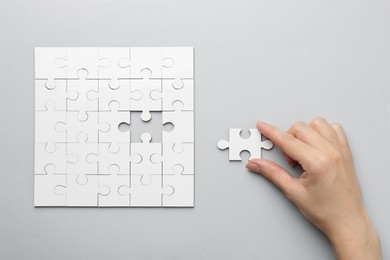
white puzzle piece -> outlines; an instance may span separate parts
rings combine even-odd
[[[112,101],[109,105],[110,111],[103,111],[99,113],[100,119],[100,124],[109,124],[109,131],[99,131],[99,143],[110,143],[109,150],[114,153],[119,151],[119,143],[129,142],[130,138],[130,132],[124,132],[120,131],[118,127],[120,123],[126,122],[124,123],[130,124],[130,111],[119,111],[119,103],[116,101]]]
[[[142,79],[136,79],[132,80],[131,85],[131,91],[132,95],[131,102],[130,106],[132,111],[142,111],[141,118],[145,122],[150,120],[151,116],[150,111],[161,111],[162,107],[160,98],[156,100],[151,97],[151,92],[156,91],[161,92],[161,79],[150,79],[151,72],[148,68],[141,71]]]
[[[141,162],[137,163],[131,163],[131,174],[137,175],[141,175],[144,177],[143,182],[145,183],[149,182],[148,175],[154,174],[155,175],[162,175],[162,165],[160,161],[155,163],[151,161],[153,155],[161,156],[162,149],[161,147],[161,143],[151,143],[151,135],[148,133],[143,133],[141,136],[142,143],[131,143],[131,153],[133,156],[138,154],[141,158]]]
[[[161,99],[162,101],[162,111],[174,111],[173,103],[176,101],[181,101],[183,104],[182,111],[194,111],[194,90],[193,79],[183,79],[178,87],[175,86],[174,80],[170,79],[162,79],[162,92],[152,91],[151,94],[152,99],[156,100]]]
[[[87,161],[91,163],[97,163],[99,169],[98,174],[110,174],[109,168],[114,165],[119,168],[118,174],[125,174],[130,175],[130,163],[139,164],[142,160],[141,156],[138,154],[131,156],[130,153],[130,143],[119,143],[119,151],[114,153],[110,151],[109,146],[110,148],[110,143],[99,143],[99,149],[98,154],[91,154],[87,155]]]
[[[117,89],[120,85],[120,79],[130,79],[131,74],[130,73],[130,67],[123,67],[125,68],[119,66],[119,62],[121,59],[125,59],[129,57],[130,53],[130,48],[123,47],[121,48],[99,48],[98,53],[99,51],[99,79],[109,79],[108,86],[112,89]]]
[[[250,135],[248,138],[241,138],[241,129],[237,128],[230,128],[229,131],[229,141],[224,140],[220,140],[217,144],[218,148],[222,150],[229,148],[229,160],[234,161],[240,161],[242,160],[240,155],[242,151],[247,151],[251,154],[249,159],[261,158],[261,150],[264,149],[268,150],[273,147],[273,143],[269,140],[262,141],[261,137],[261,133],[256,129],[249,129]]]
[[[91,90],[87,94],[87,98],[91,100],[98,100],[99,106],[99,111],[110,111],[110,106],[109,108],[111,102],[115,101],[119,103],[119,110],[124,111],[130,111],[130,103],[131,99],[139,100],[141,97],[141,92],[135,92],[131,93],[130,84],[130,79],[120,79],[116,81],[118,85],[114,89],[110,84],[111,80],[104,79],[99,81],[98,91]]]
[[[170,123],[174,126],[173,130],[169,132],[163,130],[163,142],[166,143],[171,143],[171,142],[175,143],[174,150],[177,151],[182,151],[182,143],[189,143],[194,142],[194,115],[193,111],[182,111],[183,103],[180,101],[175,101],[172,106],[176,109],[173,111],[163,111],[162,116],[163,124]]]
[[[98,207],[126,207],[130,206],[130,195],[121,195],[119,192],[119,187],[129,185],[130,181],[130,175],[119,174],[119,168],[116,164],[109,167],[109,175],[99,175],[98,179],[99,181],[99,187],[109,187],[111,191],[107,194],[99,194],[98,203]]]
[[[149,179],[146,184],[144,181],[145,176],[139,175],[131,175],[130,186],[121,186],[119,189],[119,193],[122,195],[130,195],[130,206],[135,207],[162,207],[162,196],[164,195],[168,196],[173,194],[174,190],[172,186],[162,186],[162,175],[152,175],[148,176]]]
[[[193,79],[193,47],[162,47],[162,59],[171,61],[173,63],[169,66],[162,66],[162,77],[167,78],[174,79],[173,83],[175,88],[179,88],[183,84],[182,79]]]
[[[150,77],[156,79],[161,79],[162,77],[161,71],[163,66],[169,67],[173,65],[173,61],[169,59],[162,59],[162,48],[156,47],[134,47],[130,49],[130,56],[119,60],[119,66],[123,68],[130,67],[131,71],[131,78],[135,79],[136,78],[142,78],[142,71],[145,69],[150,69],[151,73]]]
[[[72,92],[68,93],[67,88],[66,79],[63,80],[56,80],[54,86],[48,88],[46,84],[46,80],[35,80],[35,110],[46,110],[46,106],[50,103],[55,103],[55,111],[66,111],[67,100],[75,100],[79,97],[77,92]]]
[[[40,79],[45,81],[45,84],[48,89],[52,89],[56,87],[55,79],[65,79],[67,75],[65,67],[59,68],[56,63],[60,60],[66,59],[66,48],[53,47],[51,48],[35,48],[35,78]]]
[[[79,78],[74,80],[67,80],[67,86],[68,92],[77,93],[77,99],[68,99],[67,106],[68,111],[78,111],[78,118],[80,121],[84,121],[88,119],[87,111],[98,111],[98,104],[97,100],[92,100],[87,97],[87,93],[91,91],[98,91],[98,81],[96,80],[87,79],[88,71],[84,69],[80,69],[77,74]]]
[[[180,146],[182,146],[181,151],[176,152],[174,148],[175,144],[173,143],[163,143],[163,149],[162,156],[155,154],[151,156],[151,161],[154,163],[158,163],[163,162],[163,175],[172,175],[178,169],[182,169],[182,174],[194,174],[194,143],[184,143]]]
[[[97,163],[91,162],[86,159],[89,154],[94,154],[98,153],[98,143],[87,143],[88,138],[85,133],[80,133],[78,136],[78,142],[74,143],[67,143],[67,154],[68,158],[67,163],[67,172],[73,174],[82,175],[93,174],[97,174],[98,170],[98,166]]]
[[[61,132],[56,129],[56,124],[63,124],[66,120],[66,111],[55,111],[55,103],[49,101],[46,105],[47,110],[41,111],[35,111],[35,143],[44,143],[46,144],[45,148],[47,152],[55,152],[55,143],[66,142],[66,132]]]
[[[77,207],[194,207],[194,100],[193,47],[122,47],[118,48],[83,47],[79,48],[35,48],[35,137],[34,206]],[[141,120],[145,122],[153,120],[151,112],[162,112],[162,124],[169,123],[173,125],[172,131],[164,131],[161,124],[162,142],[155,142],[149,133],[142,133],[140,143],[132,142],[131,136],[136,125],[132,126],[130,114],[141,111]]]
[[[66,68],[66,75],[67,79],[75,79],[79,78],[79,70],[87,70],[87,77],[90,79],[98,79],[98,68],[100,63],[106,64],[104,62],[99,60],[98,48],[80,47],[78,48],[66,48],[66,58],[60,58],[56,60],[56,66],[59,68]]]
[[[66,175],[67,181],[66,185],[59,185],[55,187],[55,192],[60,195],[66,195],[66,206],[71,207],[98,207],[98,198],[99,194],[106,195],[110,194],[110,188],[106,186],[99,186],[98,175],[73,175],[69,174]]]
[[[163,206],[176,207],[194,207],[194,175],[183,175],[181,171],[177,171],[174,175],[163,175],[163,186],[173,187],[174,190],[172,194],[164,194],[163,199]]]
[[[34,176],[34,206],[66,206],[66,198],[64,195],[60,195],[55,193],[55,187],[59,185],[66,185],[66,175],[62,174],[54,174],[55,166],[51,164],[47,164],[45,168],[45,174],[39,174]]]
[[[66,174],[66,143],[54,143],[54,151],[50,152],[46,152],[46,143],[35,143],[35,174],[47,174],[45,169],[47,165],[53,165],[53,174]]]
[[[99,115],[99,112],[93,111],[87,113],[87,119],[81,122],[78,117],[80,112],[74,111],[67,111],[67,123],[61,122],[57,122],[55,125],[55,129],[61,133],[66,132],[66,139],[68,143],[73,143],[78,142],[78,136],[81,132],[87,135],[88,142],[93,143],[98,143],[99,131],[105,132],[109,131],[110,127],[106,122],[99,123],[98,119]]]

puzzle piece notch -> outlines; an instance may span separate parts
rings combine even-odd
[[[240,153],[243,151],[247,151],[251,154],[249,159],[261,158],[261,149],[269,150],[273,147],[273,143],[269,140],[262,141],[261,137],[261,133],[256,129],[249,129],[250,135],[248,138],[242,138],[241,135],[242,129],[236,128],[230,128],[229,131],[229,141],[221,140],[217,143],[217,147],[222,150],[229,148],[229,161],[241,161],[242,159]]]

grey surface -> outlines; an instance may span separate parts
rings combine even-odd
[[[389,112],[390,94],[390,1],[336,0],[325,1],[251,0],[185,1],[181,0],[139,1],[82,1],[2,1],[0,10],[1,52],[0,61],[1,89],[0,171],[1,175],[0,204],[0,259],[300,259],[334,259],[329,242],[320,232],[305,220],[277,189],[259,176],[247,172],[241,163],[228,163],[228,152],[216,149],[216,142],[227,137],[229,127],[252,128],[258,118],[286,129],[297,120],[309,121],[313,116],[322,115],[334,122],[341,122],[349,134],[357,170],[369,212],[376,227],[381,235],[385,259],[390,258],[390,203],[390,176],[388,167],[390,138]],[[143,209],[33,208],[34,88],[33,54],[35,46],[195,46],[196,92],[196,206],[192,209]],[[263,155],[286,166],[279,151],[275,149]]]

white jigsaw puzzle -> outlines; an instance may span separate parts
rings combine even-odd
[[[242,129],[236,128],[229,128],[229,141],[221,140],[217,143],[217,147],[222,150],[229,148],[229,161],[242,161],[241,155],[240,155],[242,151],[247,151],[251,154],[249,159],[261,158],[261,150],[264,149],[268,150],[273,147],[273,143],[269,140],[262,141],[262,137],[261,133],[256,129],[249,129],[250,135],[247,139],[242,137],[241,136]]]
[[[194,98],[193,47],[71,47],[35,47],[35,142],[34,201],[35,207],[194,207]],[[120,131],[120,124],[131,125],[131,112],[141,112],[141,120],[146,122],[154,119],[150,112],[162,112],[163,123],[173,123],[173,131],[161,130],[162,142],[153,142],[153,136],[146,132],[141,135],[141,142],[131,142],[131,131]]]

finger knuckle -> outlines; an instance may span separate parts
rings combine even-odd
[[[312,161],[311,169],[315,171],[326,171],[332,167],[332,166],[341,162],[345,159],[342,152],[336,149],[331,149],[324,153],[313,156],[311,161]]]
[[[333,123],[332,126],[335,130],[343,130],[343,128],[341,124],[337,123]]]
[[[326,120],[322,117],[317,117],[313,119],[310,124],[313,128],[319,128],[325,121]]]
[[[294,123],[292,127],[292,129],[297,130],[298,130],[302,129],[305,125],[305,123],[301,121],[297,121],[299,122]]]

